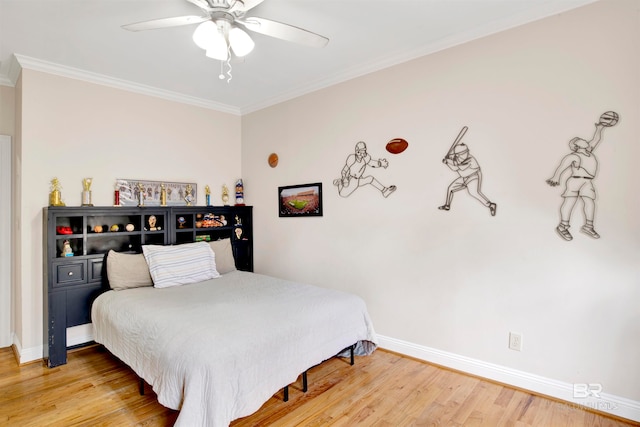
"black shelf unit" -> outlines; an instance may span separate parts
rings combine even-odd
[[[91,304],[99,294],[109,289],[105,267],[105,258],[109,250],[128,253],[141,253],[143,245],[151,244],[162,245],[187,243],[201,240],[206,241],[230,237],[237,268],[246,271],[253,271],[252,234],[252,206],[218,206],[214,207],[194,206],[168,207],[45,207],[43,213],[44,247],[43,262],[44,357],[49,367],[66,364],[66,328],[91,322]],[[224,218],[226,225],[207,227],[199,218]],[[64,243],[68,239],[73,256],[64,256]],[[156,223],[149,224],[153,215]]]
[[[230,237],[237,269],[247,271],[253,271],[253,261],[252,244],[253,240],[252,229],[252,206],[231,206],[213,207],[194,206],[190,207],[172,207],[171,212],[171,244],[177,244],[198,241],[212,241]]]

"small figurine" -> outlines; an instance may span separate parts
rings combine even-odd
[[[93,206],[91,198],[91,193],[90,189],[92,182],[92,178],[83,178],[83,188],[81,200],[82,200],[81,205],[82,206],[89,206],[89,207]]]
[[[206,206],[211,206],[210,199],[210,189],[209,185],[205,185],[205,202]]]
[[[229,196],[229,191],[226,185],[223,185],[222,190],[222,194],[221,198],[224,205],[227,206],[228,206]]]
[[[243,206],[244,204],[243,183],[242,179],[239,179],[236,183],[236,206]]]
[[[64,240],[63,243],[63,247],[61,256],[68,257],[74,256],[74,254],[70,245],[70,241],[68,240]]]
[[[164,183],[161,183],[160,200],[160,205],[162,206],[166,206],[167,204],[167,192],[166,187]]]
[[[240,240],[242,236],[243,232],[242,228],[238,227],[236,228],[235,229],[235,234],[237,239]]]
[[[50,185],[51,192],[49,196],[49,206],[65,206],[65,203],[61,199],[61,191],[60,193],[61,187],[58,178],[54,177],[51,181],[51,187]]]
[[[177,218],[178,225],[179,226],[177,227],[181,229],[185,227],[186,221],[184,217],[181,216]]]
[[[242,225],[242,221],[240,217],[237,214],[235,217],[235,224],[236,226],[240,226]]]
[[[155,215],[150,215],[148,219],[149,231],[154,231],[158,230],[158,229],[157,225],[156,227],[157,219]]]
[[[193,191],[191,184],[187,184],[185,192],[184,200],[185,200],[187,206],[191,206],[192,205],[193,197],[192,193]]]

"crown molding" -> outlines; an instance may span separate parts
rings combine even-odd
[[[0,85],[6,86],[15,87],[21,71],[21,67],[15,55],[12,55],[9,60],[5,62],[0,64]]]
[[[236,115],[240,115],[240,111],[238,108],[200,98],[189,96],[182,94],[124,80],[93,72],[50,62],[22,55],[16,54],[14,56],[20,69],[27,69],[74,79],[150,96],[218,111]]]

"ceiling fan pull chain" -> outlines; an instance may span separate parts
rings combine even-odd
[[[219,76],[218,76],[220,80],[223,80],[225,78],[223,66],[224,66],[224,61],[220,61],[220,72]]]
[[[231,49],[229,45],[228,44],[228,48],[227,63],[228,68],[227,75],[229,76],[227,80],[227,83],[229,83],[232,78],[233,78],[231,73],[232,69],[231,62]]]

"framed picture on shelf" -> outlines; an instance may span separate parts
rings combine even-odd
[[[135,179],[117,179],[116,184],[119,191],[119,200],[121,205],[126,206],[138,206],[140,191],[144,192],[144,206],[161,206],[161,187],[163,183],[167,194],[166,206],[184,206],[188,204],[185,198],[190,197],[191,205],[196,205],[197,197],[197,184],[193,183],[183,183],[163,181],[133,180]]]
[[[322,193],[322,183],[312,183],[310,184],[283,186],[278,188],[279,208],[279,217],[286,217],[323,216]]]

